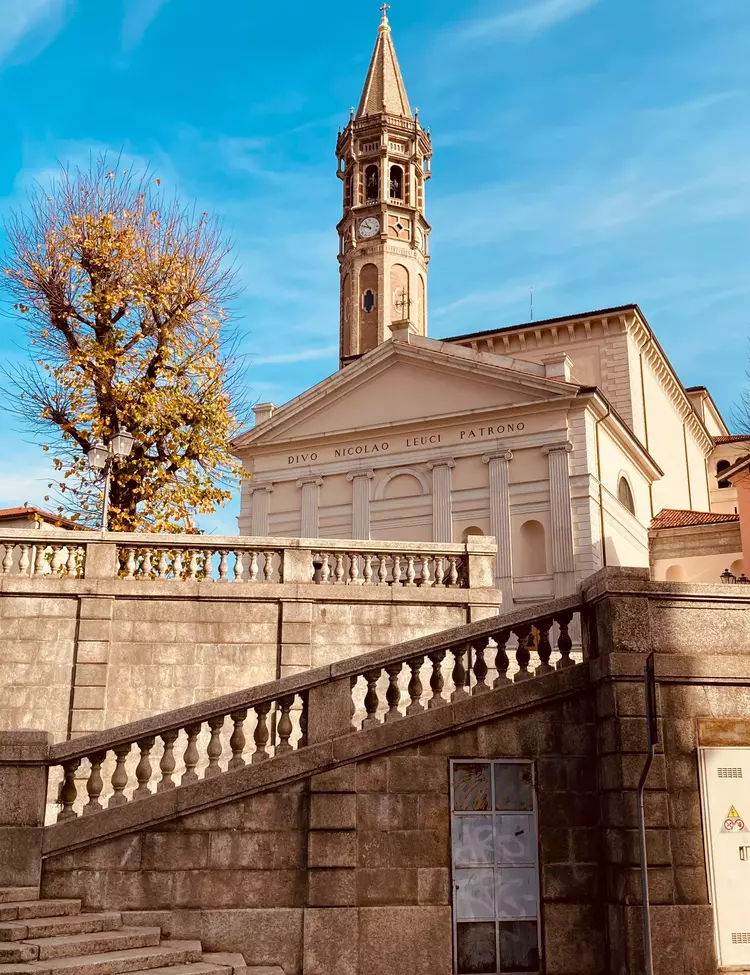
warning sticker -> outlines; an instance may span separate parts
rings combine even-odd
[[[745,831],[745,823],[735,806],[733,804],[729,810],[725,819],[723,826],[724,831],[731,832]]]

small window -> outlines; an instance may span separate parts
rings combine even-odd
[[[635,505],[631,487],[625,476],[621,476],[618,483],[618,501],[625,507],[635,516]]]
[[[399,200],[403,200],[403,171],[401,167],[397,165],[393,165],[390,169],[390,195],[391,199]]]
[[[379,200],[379,168],[375,165],[369,165],[365,171],[365,190],[367,202]]]
[[[718,482],[718,488],[723,489],[732,487],[731,481],[721,479],[720,474],[728,469],[731,465],[730,460],[721,460],[717,462],[716,469],[716,474]]]
[[[371,288],[365,291],[363,298],[363,307],[366,313],[370,313],[375,307],[376,300],[375,298],[375,294]]]

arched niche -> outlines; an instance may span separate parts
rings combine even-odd
[[[531,519],[526,521],[521,525],[519,533],[520,550],[516,559],[517,573],[520,576],[542,575],[547,573],[546,534],[544,526],[537,520]]]
[[[618,490],[617,494],[619,502],[630,511],[631,514],[635,515],[635,503],[632,488],[626,476],[621,474],[618,480]]]
[[[382,476],[375,489],[374,500],[383,500],[396,498],[425,496],[429,493],[429,485],[426,477],[420,470],[411,468],[399,468],[386,473]]]
[[[687,582],[687,574],[685,568],[679,564],[673,564],[668,567],[665,573],[665,580],[672,582]]]
[[[463,530],[462,535],[462,542],[466,543],[469,538],[473,536],[485,536],[485,532],[480,528],[476,526],[469,526]]]

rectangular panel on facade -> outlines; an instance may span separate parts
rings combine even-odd
[[[457,975],[516,975],[541,972],[537,823],[532,766],[530,762],[509,760],[490,762],[451,760],[451,829],[454,947],[454,968]]]

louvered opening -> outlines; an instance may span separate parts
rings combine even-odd
[[[741,767],[722,767],[718,769],[718,777],[723,779],[732,778],[743,778],[743,772]]]
[[[750,944],[750,932],[732,932],[731,936],[732,944]]]

